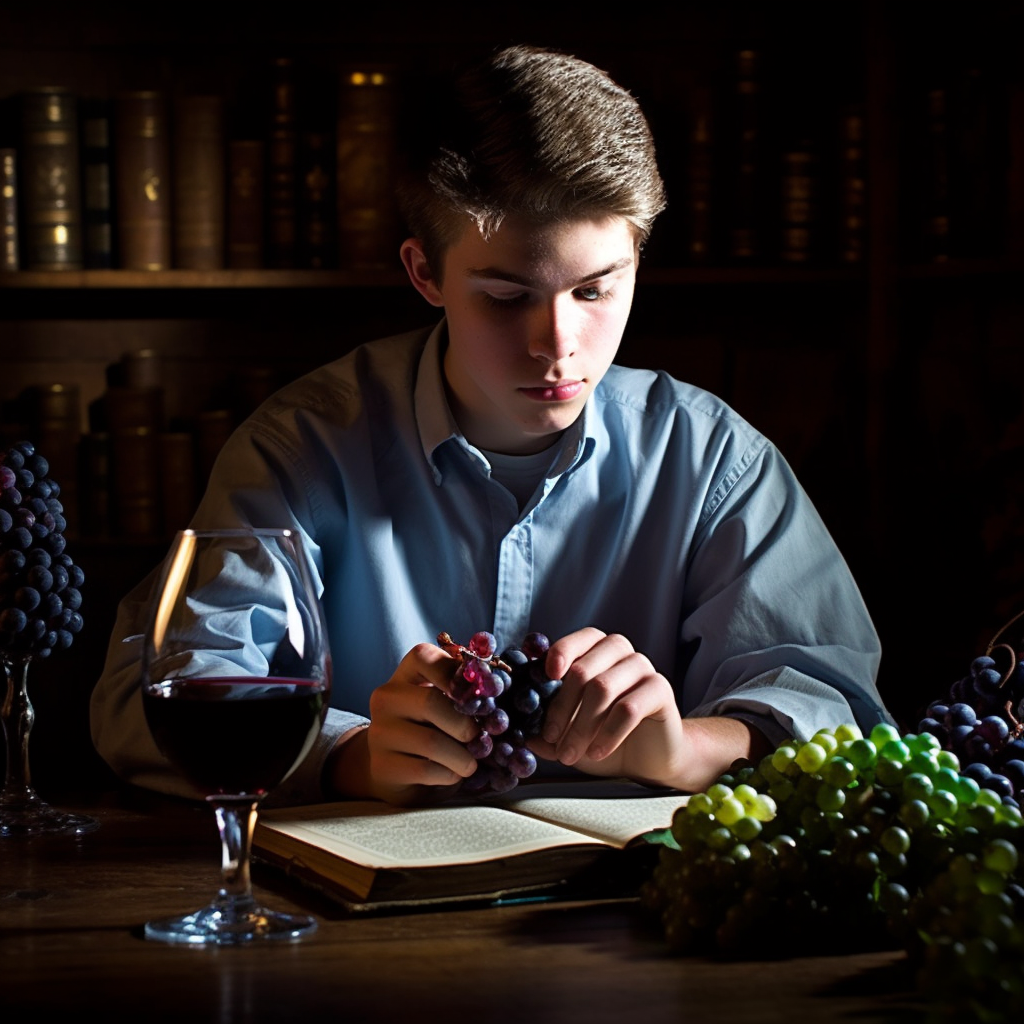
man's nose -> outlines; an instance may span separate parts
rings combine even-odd
[[[576,350],[579,327],[579,316],[572,303],[556,297],[556,299],[537,305],[530,326],[530,355],[547,362],[555,363],[573,354]]]

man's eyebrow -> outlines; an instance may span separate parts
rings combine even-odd
[[[476,279],[483,279],[498,280],[526,287],[536,287],[536,281],[528,277],[495,267],[468,268],[466,276]],[[621,270],[633,264],[633,257],[624,257],[605,267],[585,276],[573,283],[573,287],[578,287],[585,284]]]

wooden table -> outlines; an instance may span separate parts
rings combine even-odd
[[[302,941],[215,950],[168,946],[141,938],[144,920],[196,909],[216,892],[219,849],[210,810],[128,789],[87,801],[50,803],[99,817],[102,827],[87,836],[0,841],[0,1019],[5,1024],[69,1020],[85,1010],[102,1022],[205,1021],[232,1024],[255,1021],[434,1022],[533,1024],[574,1021],[590,1024],[684,1024],[744,1022],[895,1022],[921,1019],[903,956],[896,952],[758,962],[726,963],[668,955],[659,935],[632,901],[571,902],[364,917],[351,917],[267,868],[254,872],[258,898],[276,909],[313,911],[322,922],[316,934]]]

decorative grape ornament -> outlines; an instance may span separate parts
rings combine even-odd
[[[49,477],[49,463],[30,442],[22,441],[0,453],[0,651],[6,660],[49,657],[52,651],[69,648],[83,624],[80,609],[84,574],[65,551],[65,522],[58,483]]]

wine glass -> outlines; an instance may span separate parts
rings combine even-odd
[[[331,662],[321,609],[299,536],[289,529],[236,529],[178,532],[166,559],[152,602],[142,657],[142,699],[149,728],[159,749],[181,775],[204,796],[215,812],[222,848],[222,886],[211,904],[194,912],[145,924],[145,937],[173,943],[235,945],[262,938],[299,938],[316,929],[314,917],[273,912],[256,904],[250,877],[251,842],[260,800],[298,766],[314,744],[327,712],[331,682]]]

